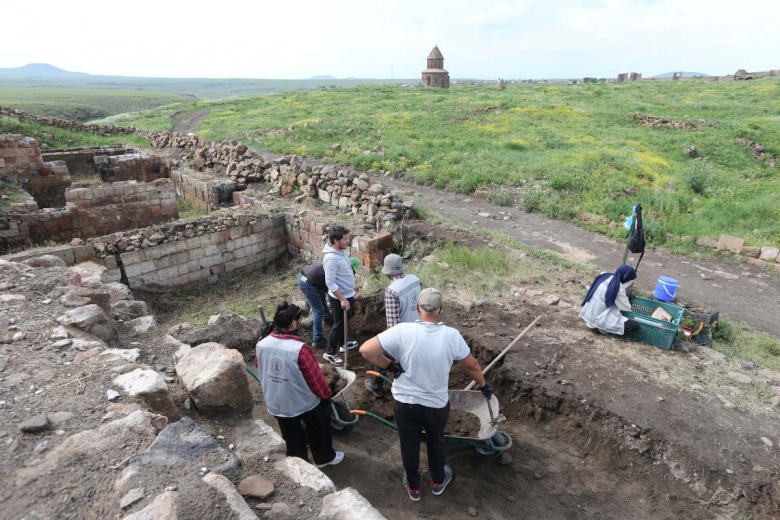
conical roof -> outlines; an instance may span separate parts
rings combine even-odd
[[[434,46],[434,47],[430,53],[427,58],[428,60],[435,59],[441,59],[443,60],[444,58],[439,49],[438,46]]]

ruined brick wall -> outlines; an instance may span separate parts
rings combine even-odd
[[[138,183],[121,183],[93,188],[74,189],[66,192],[67,203],[63,208],[26,211],[10,211],[0,213],[0,251],[7,251],[23,245],[41,244],[50,240],[64,242],[77,238],[85,239],[136,227],[144,227],[178,218],[178,209],[172,184],[168,179],[146,184]]]
[[[151,182],[155,180],[170,177],[171,167],[161,158],[143,153],[132,153],[114,156],[98,156],[93,159],[102,182],[117,182],[134,180],[140,182]]]
[[[108,268],[107,277],[110,281],[124,280],[132,288],[148,288],[182,286],[194,283],[213,282],[222,274],[242,271],[263,265],[286,253],[287,247],[284,215],[226,214],[217,216],[203,217],[192,222],[166,224],[158,228],[138,230],[109,237],[103,237],[95,242],[98,259]]]
[[[148,183],[122,182],[94,188],[83,188],[70,190],[66,193],[67,205],[77,210],[74,219],[74,237],[85,238],[108,234],[134,227],[144,227],[178,218],[178,209],[173,184],[166,178]]]
[[[60,241],[69,241],[74,236],[73,219],[76,211],[72,208],[64,208],[53,210],[48,208],[44,210],[37,210],[29,212],[15,212],[11,211],[0,213],[0,251],[8,251],[24,245],[42,244],[49,240]]]
[[[40,208],[57,208],[65,205],[64,193],[71,184],[68,168],[63,161],[45,162],[42,157],[39,144],[36,139],[16,134],[1,134],[0,139],[0,180],[19,185],[32,195]]]
[[[192,203],[203,209],[210,210],[215,210],[219,208],[219,204],[223,202],[232,202],[232,195],[236,187],[235,183],[230,181],[217,179],[206,177],[202,178],[193,173],[187,173],[181,170],[174,170],[169,174],[174,184],[177,196],[182,199]]]
[[[286,217],[286,231],[288,250],[296,256],[301,256],[309,262],[322,260],[322,250],[324,245],[328,243],[327,236],[327,230],[330,223],[305,216],[288,213]],[[363,230],[353,230],[353,239],[348,254],[360,260],[362,271],[369,272],[375,272],[381,266],[386,255],[392,253],[393,241],[393,233],[386,232],[362,234]]]
[[[102,156],[112,156],[136,153],[134,149],[125,147],[124,145],[111,145],[107,146],[77,148],[65,150],[54,150],[43,152],[42,157],[44,161],[64,161],[66,164],[71,175],[97,175],[100,173],[95,161],[95,157]]]

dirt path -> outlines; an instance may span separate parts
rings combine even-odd
[[[652,292],[659,276],[668,276],[679,280],[678,301],[716,309],[734,321],[746,324],[758,330],[780,338],[780,277],[744,263],[694,259],[648,249],[640,265],[637,286]],[[500,232],[536,247],[557,252],[570,259],[588,264],[605,271],[614,271],[622,259],[625,243],[621,243],[564,222],[553,220],[536,213],[527,213],[519,209],[495,206],[486,201],[413,184],[387,176],[381,182],[406,193],[415,192],[405,198],[415,198],[415,206],[432,211],[458,222]],[[500,218],[490,219],[478,216],[479,212],[486,212]],[[632,265],[636,265],[636,254],[629,257]],[[510,220],[502,220],[501,212],[509,216]],[[631,202],[625,203],[629,209]]]
[[[179,115],[174,121],[173,131],[184,133],[197,133],[200,122],[211,112],[211,109],[205,109],[197,111],[191,112]]]

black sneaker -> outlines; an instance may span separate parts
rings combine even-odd
[[[384,390],[380,383],[379,387],[375,387],[375,380],[370,379],[366,379],[365,383],[366,389],[370,392],[377,398],[382,398],[384,395]]]
[[[454,478],[454,474],[451,468],[447,465],[445,465],[445,475],[444,482],[440,483],[432,482],[432,493],[437,496],[442,494],[447,486],[452,480]]]
[[[343,346],[340,347],[340,352],[345,352],[348,350],[352,350],[358,347],[358,341],[350,341],[347,343],[347,347]]]
[[[316,349],[323,349],[327,347],[327,342],[323,341],[318,341],[320,342],[313,342],[311,346]]]
[[[409,488],[406,473],[404,472],[402,481],[403,485],[409,496],[411,500],[416,501],[420,501],[421,497],[421,489],[413,489]]]

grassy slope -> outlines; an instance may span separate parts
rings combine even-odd
[[[780,243],[780,213],[775,198],[780,189],[779,171],[755,160],[749,151],[733,140],[742,136],[762,144],[767,152],[780,155],[780,80],[768,79],[748,82],[714,83],[695,81],[638,82],[619,85],[511,85],[505,91],[484,87],[421,90],[387,86],[289,92],[268,96],[176,105],[147,114],[114,119],[148,129],[168,127],[171,115],[208,107],[213,110],[201,125],[200,134],[213,139],[238,138],[272,151],[326,157],[364,169],[385,169],[403,173],[421,183],[431,183],[467,193],[477,188],[504,189],[523,208],[570,220],[584,212],[600,214],[619,222],[634,202],[642,202],[646,210],[645,227],[655,244],[667,240],[667,232],[677,235],[732,234],[746,238],[748,244]],[[699,124],[697,131],[671,128],[651,129],[629,119],[634,112]],[[254,130],[291,127],[282,137],[258,136]],[[708,160],[694,162],[683,149],[694,144]],[[341,143],[341,152],[332,152],[331,145]],[[382,147],[383,155],[371,152],[377,144]]]

